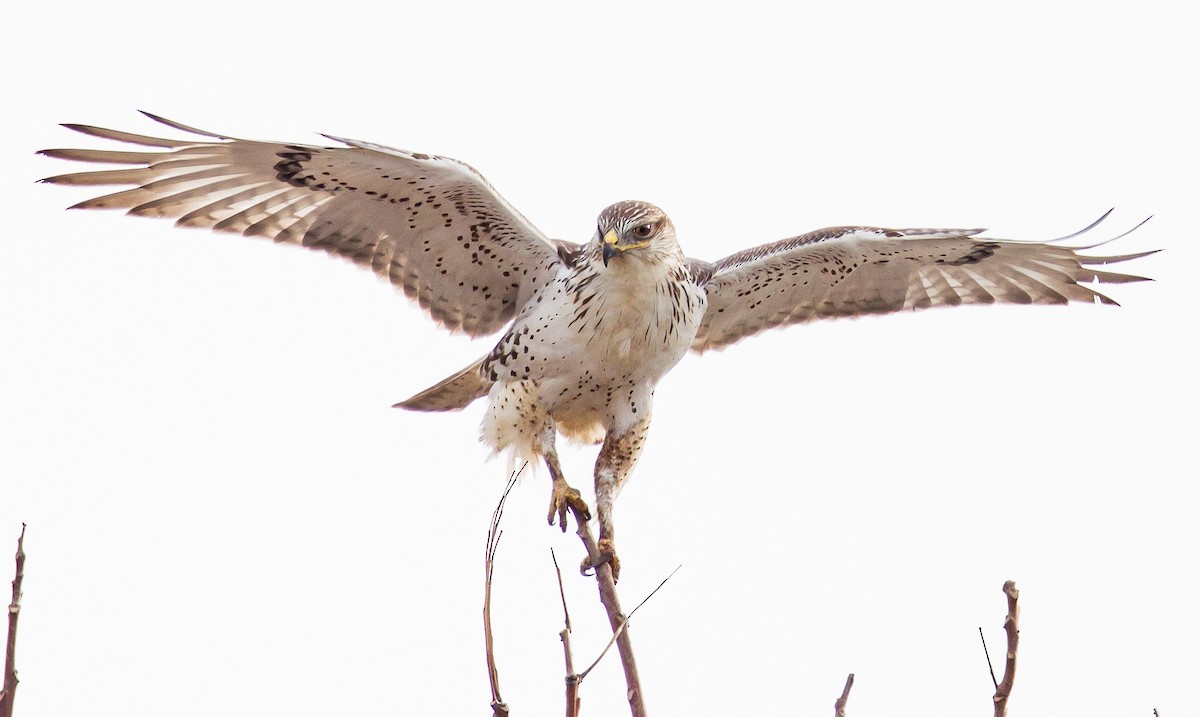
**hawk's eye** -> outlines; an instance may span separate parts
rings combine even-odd
[[[645,224],[634,227],[633,234],[640,239],[647,239],[652,235],[654,228],[654,224]]]

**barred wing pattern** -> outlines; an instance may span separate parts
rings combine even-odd
[[[41,154],[74,161],[129,165],[133,168],[83,172],[46,178],[44,182],[74,185],[130,185],[134,188],[90,199],[72,207],[125,209],[132,215],[173,218],[179,226],[204,227],[319,249],[373,270],[415,300],[442,326],[477,337],[501,329],[540,286],[554,275],[569,247],[553,243],[501,198],[476,170],[456,160],[330,136],[346,147],[323,147],[232,139],[150,115],[152,119],[202,139],[178,140],[144,136],[84,125],[64,125],[83,134],[156,149],[137,151],[50,149]]]
[[[1154,252],[1099,257],[1081,256],[1076,248],[1048,243],[1022,242],[976,238],[982,229],[888,229],[868,227],[834,227],[743,251],[712,264],[705,285],[708,295],[708,309],[691,348],[698,352],[723,347],[768,328],[828,318],[879,314],[941,306],[1000,303],[1029,304],[1063,304],[1073,301],[1115,304],[1110,298],[1080,283],[1120,283],[1146,280],[1137,276],[1096,270],[1091,267],[1134,259]]]

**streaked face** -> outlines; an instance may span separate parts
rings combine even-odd
[[[623,201],[606,208],[601,214],[598,220],[597,236],[601,244],[602,257],[606,267],[614,257],[651,248],[665,240],[674,243],[674,228],[664,212],[656,206],[641,201]]]

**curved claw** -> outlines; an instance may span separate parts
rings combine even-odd
[[[553,486],[550,506],[547,518],[549,525],[554,525],[556,513],[558,517],[559,528],[565,533],[567,529],[567,514],[568,510],[575,514],[578,520],[588,521],[591,517],[590,510],[587,504],[582,498],[578,490],[572,488],[564,481],[556,481]]]
[[[612,574],[614,583],[618,582],[620,570],[620,562],[616,554],[614,546],[611,540],[607,538],[602,538],[597,542],[598,553],[594,556],[590,555],[581,562],[580,569],[581,574],[588,576],[593,575],[587,571],[597,569],[603,564],[608,563]]]

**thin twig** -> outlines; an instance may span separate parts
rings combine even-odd
[[[629,634],[615,589],[615,584],[609,564],[605,562],[594,569],[600,598],[609,620],[619,652],[627,686],[627,698],[630,706],[632,717],[646,717],[646,712],[635,659]],[[587,521],[572,507],[578,527],[577,533],[589,556],[599,555],[598,548]]]
[[[552,546],[550,550],[555,569],[560,593],[560,597],[564,613],[565,628],[567,632],[571,632],[571,624],[568,607],[566,602],[564,588],[561,571],[557,562],[555,553]]]
[[[566,673],[565,681],[566,689],[566,717],[578,717],[580,706],[579,690],[581,677],[575,673],[573,665],[573,658],[570,640],[571,628],[569,613],[567,606],[561,572],[553,548],[551,548],[551,554],[556,573],[564,615],[564,629],[558,633],[563,644]]]
[[[667,581],[671,579],[678,571],[683,566],[680,564],[667,576],[660,583],[657,587],[653,590],[631,611],[627,617],[631,618],[635,613],[665,585]]]
[[[629,618],[656,593],[662,588],[665,584],[683,565],[679,565],[671,573],[632,610],[629,615],[624,617],[619,627],[615,630],[613,635],[600,654],[589,667],[579,674],[580,681],[589,674],[599,663],[614,643],[617,641],[628,625]]]
[[[492,515],[485,548],[485,596],[483,610],[485,649],[492,700],[490,705],[493,711],[493,717],[506,717],[509,713],[509,706],[501,699],[498,674],[495,660],[491,619],[491,591],[496,553],[502,532],[499,528],[506,501],[520,474],[525,469],[525,464],[511,475]]]
[[[26,525],[22,522],[22,528],[17,544],[15,576],[12,582],[12,600],[9,607],[7,639],[3,686],[0,692],[0,717],[12,717],[18,680],[15,662],[16,638],[22,591],[23,572],[25,557],[23,542]]]
[[[1019,608],[1018,603],[1019,593],[1014,581],[1009,580],[1004,583],[1003,590],[1007,597],[1008,609],[1004,624],[1007,637],[1007,646],[1005,668],[1003,677],[994,695],[994,717],[1005,717],[1008,699],[1011,693],[1014,682],[1019,633]]]
[[[982,629],[982,627],[978,628],[980,636],[992,681],[993,681],[995,690],[999,688],[999,684],[996,679],[994,671]]]
[[[854,682],[854,674],[850,673],[847,678],[842,694],[835,702],[835,717],[846,717],[846,706],[851,688]]]

